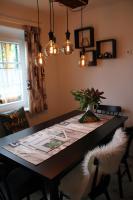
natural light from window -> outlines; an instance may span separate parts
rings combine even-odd
[[[26,109],[28,106],[28,95],[26,82],[27,80],[27,73],[26,50],[24,38],[24,30],[8,27],[4,26],[0,26],[0,112],[3,112],[12,110],[16,109],[21,106],[25,107]]]
[[[16,101],[22,100],[23,96],[22,95],[22,71],[20,67],[20,61],[19,44],[15,43],[7,42],[0,41],[0,101],[2,104],[9,103]]]

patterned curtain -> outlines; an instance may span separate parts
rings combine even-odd
[[[45,80],[45,75],[44,66],[37,66],[37,64],[35,64],[35,55],[36,57],[38,50],[39,38],[38,27],[24,26],[25,34],[25,39],[27,47],[28,57],[28,76],[27,87],[29,91],[29,108],[31,113],[38,113],[43,111],[47,109],[46,99]]]

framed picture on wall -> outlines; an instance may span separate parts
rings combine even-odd
[[[79,49],[83,47],[87,48],[92,47],[94,47],[94,28],[92,27],[85,27],[83,28],[74,30],[75,42],[75,48]]]

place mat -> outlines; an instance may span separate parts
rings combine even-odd
[[[83,124],[78,121],[81,117],[83,115],[79,115],[74,117],[73,117],[58,124],[54,125],[50,127],[37,132],[33,134],[20,139],[20,140],[16,141],[5,146],[2,147],[5,148],[5,149],[23,159],[35,165],[37,165],[46,160],[60,151],[66,148],[78,140],[94,130],[95,129],[107,122],[108,120],[112,118],[112,116],[102,115],[98,115],[99,118],[100,116],[100,121],[96,122],[92,122],[86,123]]]

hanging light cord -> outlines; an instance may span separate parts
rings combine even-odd
[[[39,4],[38,0],[37,1],[37,7],[38,19],[38,32],[39,30]]]
[[[67,32],[68,30],[68,7],[67,9]]]
[[[81,5],[81,28],[83,28],[83,9]]]
[[[50,32],[52,32],[52,25],[51,12],[51,0],[49,0],[50,12]]]
[[[81,30],[83,27],[83,7],[81,5]],[[82,49],[83,47],[83,30],[82,33],[82,42],[81,40],[82,44]]]
[[[41,47],[40,42],[40,25],[39,27],[40,23],[39,18],[40,20],[39,11],[39,0],[37,0],[37,7],[38,21],[38,40],[39,50],[39,52]]]
[[[52,1],[52,8],[53,20],[53,33],[54,31],[54,9],[53,0]]]

